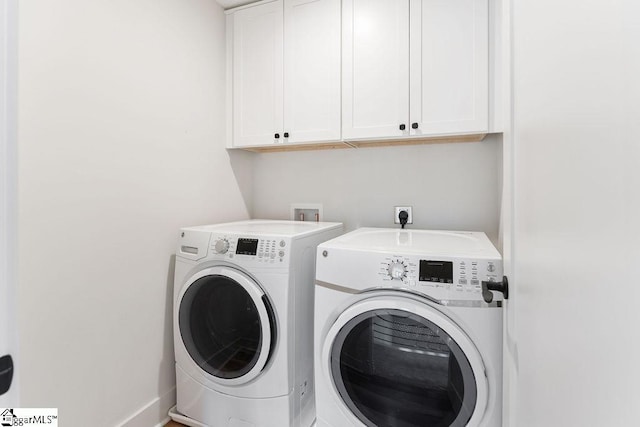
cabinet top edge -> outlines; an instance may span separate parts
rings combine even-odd
[[[257,6],[282,0],[258,0],[260,1],[252,0],[231,0],[227,1],[223,0],[217,0],[218,3],[225,8],[224,14],[228,15],[232,14],[238,11]]]

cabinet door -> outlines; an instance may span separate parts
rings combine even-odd
[[[410,94],[411,104],[411,123],[418,123],[418,129],[411,129],[411,135],[425,135],[459,133],[479,133],[488,131],[488,0],[411,0],[410,6],[411,86]]]
[[[264,4],[240,10],[231,15],[230,23],[233,27],[232,59],[233,145],[237,147],[269,144],[282,141],[283,117],[283,21],[282,0]],[[280,134],[280,139],[274,139],[276,133]]]
[[[343,0],[343,139],[350,139],[398,137],[409,134],[409,58],[409,0]],[[402,123],[406,126],[404,132],[399,128]]]
[[[284,142],[294,143],[339,140],[341,128],[340,117],[341,100],[340,96],[341,8],[341,0],[285,0],[284,10],[285,28],[284,130],[289,136]]]

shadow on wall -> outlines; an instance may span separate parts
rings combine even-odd
[[[253,218],[253,172],[255,153],[241,150],[226,150],[228,154],[230,163],[238,189],[244,201],[246,210],[248,213],[250,218]]]
[[[176,254],[170,256],[167,275],[165,306],[165,315],[163,328],[164,332],[163,353],[161,362],[159,368],[158,396],[160,396],[160,402],[157,406],[158,414],[158,419],[164,419],[167,415],[167,410],[176,404],[176,389],[174,341],[173,328],[173,303],[174,285]],[[167,384],[174,385],[167,390]]]

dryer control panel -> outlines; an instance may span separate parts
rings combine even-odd
[[[485,234],[481,232],[361,228],[319,245],[316,266],[316,280],[356,291],[363,291],[382,288],[402,288],[427,295],[440,301],[462,300],[483,303],[482,281],[502,282],[502,257]],[[499,292],[494,292],[495,300],[503,299]]]
[[[377,274],[379,280],[389,286],[402,286],[424,291],[442,291],[437,293],[442,297],[452,297],[452,293],[460,298],[460,294],[476,294],[477,298],[481,299],[481,281],[488,281],[499,282],[502,277],[502,266],[500,260],[478,259],[440,259],[433,257],[420,257],[398,255],[383,257],[379,262],[379,266]]]

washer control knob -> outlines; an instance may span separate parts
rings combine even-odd
[[[389,264],[388,271],[389,276],[393,279],[402,280],[406,275],[406,269],[403,263],[396,261]]]
[[[229,241],[225,239],[220,239],[215,242],[215,251],[220,254],[225,254],[229,249],[229,245],[230,247]]]

